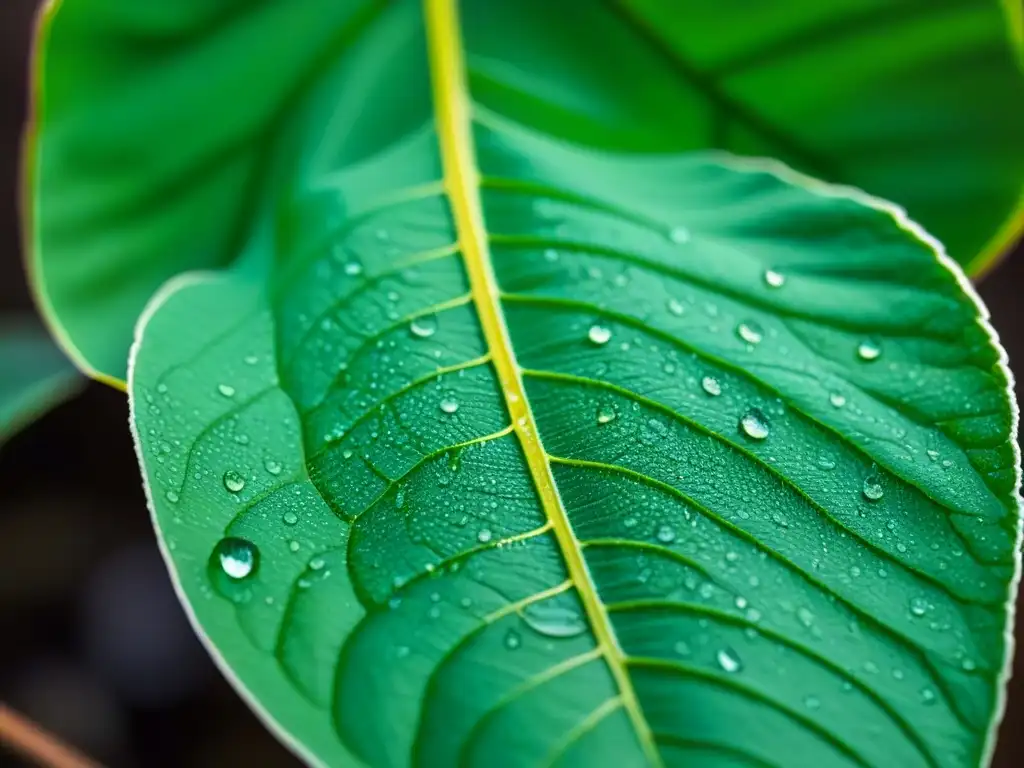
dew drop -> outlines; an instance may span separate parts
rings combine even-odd
[[[351,276],[356,276],[361,274],[363,270],[362,265],[357,261],[350,261],[345,264],[344,269],[345,274]]]
[[[881,354],[881,349],[876,341],[869,339],[862,340],[857,348],[857,356],[862,360],[868,362],[873,361],[879,358]]]
[[[837,393],[831,393],[829,396],[829,401],[832,406],[836,408],[841,408],[846,405],[847,400],[846,397],[841,394]]]
[[[438,323],[435,314],[430,314],[415,318],[411,321],[409,326],[410,332],[415,337],[424,339],[432,337],[436,332],[438,328]]]
[[[459,410],[459,405],[457,401],[451,398],[443,398],[439,405],[441,411],[446,414],[454,414]]]
[[[807,708],[812,710],[816,710],[820,708],[820,701],[816,696],[810,695],[804,698],[804,703]]]
[[[740,671],[742,667],[741,661],[735,651],[729,648],[723,648],[718,651],[716,655],[716,659],[720,667],[727,673],[734,673]]]
[[[241,474],[234,470],[227,470],[224,474],[222,479],[225,489],[232,493],[240,493],[244,488],[246,483],[244,478]]]
[[[617,416],[615,409],[610,405],[601,405],[597,408],[596,415],[596,420],[599,425],[607,424],[615,420]]]
[[[921,701],[926,705],[934,704],[936,700],[936,694],[931,688],[925,687],[920,692]]]
[[[611,339],[612,333],[610,329],[604,326],[593,324],[588,331],[588,338],[590,342],[598,346],[606,344]]]
[[[670,313],[675,316],[681,316],[684,312],[684,306],[678,299],[670,298],[667,303],[667,308]]]
[[[674,644],[673,648],[676,653],[681,656],[686,656],[690,655],[691,651],[690,645],[683,640],[679,640]]]
[[[657,529],[656,538],[663,543],[670,543],[674,541],[676,537],[675,529],[668,525],[662,525]]]
[[[290,510],[283,515],[282,519],[285,524],[290,526],[295,525],[298,521],[298,515]]]
[[[764,272],[763,279],[767,286],[774,288],[779,288],[783,286],[785,282],[785,276],[782,274],[774,270],[769,269]]]
[[[830,458],[823,455],[818,458],[817,462],[817,466],[821,469],[826,471],[833,470],[836,466],[836,462]]]
[[[280,474],[282,470],[282,466],[281,463],[273,459],[265,459],[264,466],[267,472],[275,476]]]
[[[258,566],[258,550],[252,543],[241,538],[227,537],[218,542],[214,551],[214,555],[222,571],[230,578],[237,581],[247,578],[254,573]]]
[[[290,552],[296,552],[299,550],[300,546],[298,542],[294,540],[291,540],[288,545]]]
[[[762,411],[756,408],[752,408],[743,415],[740,421],[740,428],[750,438],[756,440],[763,440],[769,436],[769,426],[767,418]]]
[[[668,233],[668,237],[673,243],[682,244],[689,242],[691,238],[691,232],[685,227],[677,226],[670,229]]]
[[[928,612],[929,605],[926,599],[922,597],[916,597],[911,599],[910,604],[910,610],[911,614],[917,617],[922,617]]]
[[[177,492],[173,490],[169,490],[164,494],[167,501],[173,504],[179,502],[179,496]]]
[[[862,490],[863,496],[869,501],[874,502],[879,500],[884,496],[884,491],[879,478],[875,475],[871,475],[864,479]]]
[[[491,541],[493,536],[491,529],[484,528],[478,532],[477,537],[478,542],[483,543],[487,543]]]
[[[759,344],[763,338],[763,330],[760,325],[753,321],[746,321],[739,324],[736,329],[737,335],[744,341],[749,344],[754,345]]]
[[[235,388],[227,384],[218,384],[218,391],[222,396],[227,397],[233,397],[236,393]]]
[[[515,650],[521,647],[522,643],[522,636],[514,629],[509,629],[505,635],[504,642],[505,648],[509,650]]]
[[[701,385],[704,392],[711,396],[717,396],[721,394],[721,386],[718,380],[709,376],[702,377]]]

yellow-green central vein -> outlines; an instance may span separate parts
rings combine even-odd
[[[437,130],[444,173],[444,187],[451,204],[460,247],[469,278],[473,299],[513,424],[541,502],[564,557],[570,579],[576,587],[595,636],[598,652],[605,657],[649,764],[661,767],[662,761],[632,685],[622,651],[607,612],[601,600],[556,487],[549,459],[543,445],[527,398],[521,370],[513,348],[501,306],[499,289],[491,259],[480,194],[480,174],[476,163],[457,5],[457,0],[424,0],[428,50]]]

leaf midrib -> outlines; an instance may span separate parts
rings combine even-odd
[[[547,454],[543,446],[525,390],[522,375],[501,306],[500,291],[491,258],[480,193],[480,174],[476,161],[457,0],[424,0],[427,47],[436,124],[446,193],[451,205],[457,236],[469,280],[474,303],[510,417],[543,508],[565,560],[570,580],[576,586],[599,650],[607,662],[648,763],[659,767],[663,763],[628,673],[623,652],[583,556],[583,552],[558,493]]]

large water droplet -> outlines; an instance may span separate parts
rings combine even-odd
[[[776,288],[782,287],[785,282],[785,276],[779,272],[769,269],[764,272],[764,281],[769,287]]]
[[[702,388],[708,395],[717,396],[721,394],[721,387],[718,380],[710,376],[706,376],[702,378],[701,384]]]
[[[602,325],[594,324],[588,329],[588,338],[590,342],[596,345],[602,345],[606,343],[611,339],[612,333],[610,329]]]
[[[860,359],[868,362],[873,361],[879,358],[881,354],[881,347],[877,342],[871,339],[866,339],[861,341],[857,348],[857,354]]]
[[[760,409],[752,408],[743,415],[740,421],[740,428],[747,436],[755,440],[762,440],[768,437],[769,433],[769,426],[768,419]]]
[[[549,599],[536,603],[531,604],[524,609],[522,616],[527,625],[540,634],[550,637],[565,638],[579,635],[586,631],[586,624],[582,616],[573,608],[559,603]]]
[[[739,337],[748,344],[755,345],[760,343],[763,338],[763,329],[759,324],[753,321],[746,321],[741,323],[736,327],[736,332]]]
[[[222,571],[230,578],[237,581],[247,578],[255,572],[258,566],[258,549],[250,542],[240,538],[228,537],[219,541],[214,550],[214,556]]]
[[[720,667],[727,673],[734,673],[742,670],[742,664],[738,655],[730,648],[723,648],[718,651],[716,655],[716,659]]]
[[[863,495],[867,500],[872,502],[880,500],[884,496],[884,491],[880,481],[877,475],[873,474],[864,479],[862,490]]]
[[[225,489],[232,493],[239,493],[244,489],[246,482],[244,477],[238,472],[234,470],[227,470],[224,474],[222,479]]]
[[[412,335],[418,338],[428,338],[434,335],[438,328],[437,318],[435,314],[430,314],[415,318],[410,323],[409,329]]]
[[[617,414],[613,406],[609,405],[601,405],[597,407],[596,418],[597,423],[601,425],[609,423],[615,420],[617,416]]]

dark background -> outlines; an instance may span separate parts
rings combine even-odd
[[[62,406],[10,442],[0,456],[0,697],[98,760],[115,767],[298,766],[297,762],[260,724],[214,668],[179,607],[155,543],[127,424],[126,396],[94,382],[79,398]],[[0,313],[31,309],[22,269],[17,212],[17,178],[20,135],[25,112],[26,62],[35,0],[0,0]],[[978,286],[1013,364],[1024,359],[1024,314],[1018,310],[1024,277],[1024,247],[1020,247]],[[994,763],[995,768],[1024,767],[1024,652],[1018,658]],[[0,749],[0,766],[21,764]],[[1024,620],[1018,622],[1017,637],[1024,637]]]

